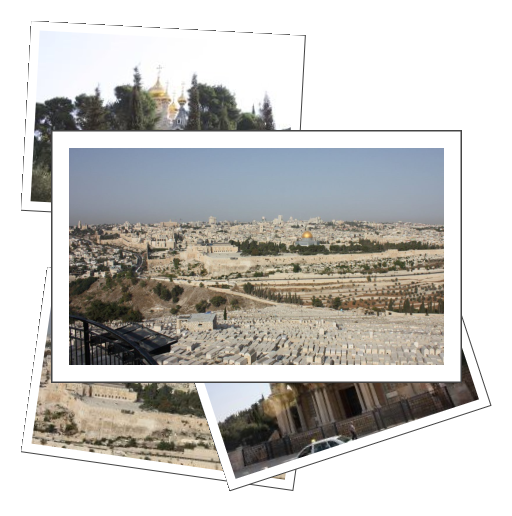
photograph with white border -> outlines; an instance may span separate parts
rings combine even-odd
[[[50,321],[51,305],[51,269],[48,268],[34,361],[34,373],[31,384],[22,447],[23,452],[111,465],[225,481],[224,475],[202,409],[200,416],[189,413],[164,411],[147,406],[143,408],[144,402],[137,402],[137,390],[122,384],[55,384],[50,381],[51,327],[43,321]],[[175,384],[146,386],[146,392],[156,387],[154,394],[162,393],[162,388],[168,387],[164,403],[179,403],[179,397],[190,404],[190,396],[196,399],[195,384]],[[259,486],[293,490],[295,471],[258,483]],[[190,406],[201,407],[195,401]]]
[[[170,374],[177,381],[262,381],[334,381],[341,377],[350,381],[456,381],[460,380],[461,326],[461,136],[459,131],[287,131],[251,133],[180,133],[171,137],[164,133],[54,132],[54,195],[52,217],[52,256],[55,282],[52,369],[53,381],[160,381]],[[100,339],[103,332],[112,330],[141,344],[132,346],[138,361],[117,360],[105,350],[127,350]],[[90,358],[79,327],[72,337],[69,315],[84,317],[97,329]],[[253,220],[261,210],[297,209],[301,215],[279,216],[270,222]],[[404,222],[399,214],[429,218],[426,223]],[[139,363],[166,365],[165,369],[134,367]],[[312,209],[325,212],[326,223],[321,216],[308,218]],[[359,221],[341,219],[345,213],[359,214]],[[235,220],[236,212],[245,215],[250,221]],[[126,364],[115,368],[102,367],[98,364]],[[260,367],[232,368],[228,364]]]
[[[190,103],[189,93],[194,76],[198,85],[200,97],[202,129],[221,129],[254,130],[264,117],[259,116],[270,108],[274,129],[300,129],[302,108],[302,92],[305,51],[305,35],[299,35],[206,30],[183,30],[175,28],[152,28],[40,22],[30,24],[29,63],[22,202],[22,210],[51,211],[51,134],[53,130],[182,130],[187,126]],[[138,81],[144,118],[140,125],[129,126],[128,115],[132,86]]]
[[[490,402],[468,337],[464,331],[464,357],[462,367],[462,382],[454,383],[306,383],[275,383],[271,384],[233,383],[196,384],[199,392],[230,490],[294,469],[300,468],[459,416],[490,406]],[[421,433],[416,438],[421,441]]]

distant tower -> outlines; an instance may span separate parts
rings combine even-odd
[[[80,229],[81,229],[81,221],[78,221],[78,223],[77,228]]]

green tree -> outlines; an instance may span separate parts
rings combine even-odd
[[[315,307],[322,307],[324,306],[322,301],[320,300],[322,299],[316,298],[314,295],[312,298],[312,306]]]
[[[107,115],[108,122],[112,130],[129,130],[130,126],[131,112],[131,104],[133,89],[133,85],[123,85],[115,87],[114,91],[116,100],[107,106]],[[143,119],[143,130],[153,130],[159,116],[156,110],[156,104],[149,93],[141,89],[139,97],[142,109]]]
[[[214,297],[210,299],[210,302],[213,306],[218,307],[219,307],[227,302],[227,300],[225,297],[221,296],[214,296]]]
[[[199,313],[205,313],[210,304],[208,301],[204,300],[201,301],[195,305],[196,311]]]
[[[43,142],[51,144],[51,133],[55,130],[77,130],[76,122],[73,113],[75,107],[70,99],[63,97],[55,97],[44,102],[36,104],[35,126],[35,137]]]
[[[51,135],[54,130],[77,130],[76,122],[73,116],[74,107],[73,103],[70,99],[63,97],[56,97],[43,102],[45,103],[36,103],[34,134],[33,159],[32,164],[33,172],[33,176],[31,188],[31,200],[41,202],[51,202],[51,168],[52,162]]]
[[[275,127],[273,117],[273,113],[271,103],[267,93],[265,95],[264,100],[261,109],[260,116],[263,122],[263,128],[266,130],[275,130]]]
[[[227,320],[227,310],[225,306],[224,308],[223,319],[226,320]]]
[[[299,264],[295,264],[294,262],[293,267],[293,271],[294,273],[298,273],[302,270]]]
[[[229,119],[228,116],[228,112],[226,107],[222,105],[220,112],[219,130],[232,130],[234,129],[233,124],[231,124]]]
[[[189,107],[188,119],[187,124],[185,128],[187,130],[201,130],[201,118],[199,96],[199,92],[197,80],[197,76],[195,73],[192,77],[191,87],[188,91],[189,95]]]
[[[130,102],[130,115],[128,123],[128,130],[145,130],[144,118],[144,114],[141,97],[142,85],[142,79],[138,67],[134,68],[133,84]]]
[[[258,118],[254,114],[248,113],[242,113],[237,123],[237,130],[249,131],[256,130],[260,130],[260,122]]]
[[[341,299],[340,297],[335,297],[332,302],[332,308],[336,310],[338,310],[340,309],[342,304]]]
[[[206,84],[198,83],[197,87],[199,99],[200,123],[201,130],[218,130],[229,125],[229,129],[234,129],[238,120],[240,111],[237,106],[235,97],[227,88],[222,85],[212,86]],[[188,91],[191,96],[193,88]]]
[[[77,126],[83,130],[105,130],[110,129],[109,125],[107,121],[108,110],[103,104],[99,87],[96,87],[94,95],[88,95],[82,94],[76,97],[75,103]]]

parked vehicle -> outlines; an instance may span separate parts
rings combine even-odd
[[[301,458],[309,455],[315,453],[329,449],[340,445],[350,441],[350,438],[340,435],[334,437],[328,438],[313,442],[302,449],[297,456],[297,458]]]

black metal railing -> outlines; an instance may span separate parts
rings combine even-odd
[[[391,404],[365,412],[357,416],[329,423],[307,430],[284,436],[281,438],[251,446],[245,446],[242,450],[243,463],[246,467],[257,463],[297,453],[313,441],[340,435],[350,436],[350,425],[353,424],[359,437],[363,437],[383,430],[437,413],[454,407],[455,405],[446,387],[436,386],[433,392],[427,392],[403,399]]]
[[[69,364],[74,365],[157,365],[157,361],[152,357],[150,353],[141,347],[136,341],[125,336],[115,330],[97,322],[75,315],[70,315],[69,334]]]

